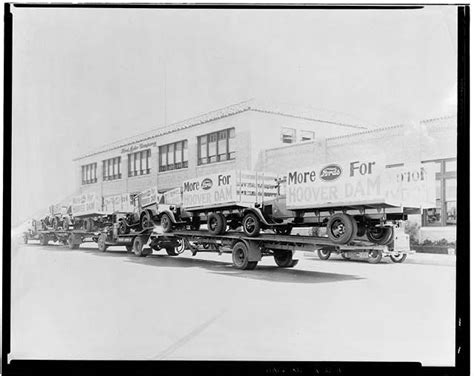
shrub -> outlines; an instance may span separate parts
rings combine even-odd
[[[407,221],[406,225],[405,226],[405,232],[410,235],[409,236],[410,240],[410,244],[418,244],[419,242],[419,234],[420,226],[417,222]]]

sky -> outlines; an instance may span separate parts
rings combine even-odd
[[[252,98],[302,105],[345,114],[356,120],[382,126],[456,114],[456,92],[457,38],[456,7],[431,6],[417,10],[319,10],[297,9],[290,10],[168,9],[119,9],[13,8],[13,110],[12,225],[23,220],[74,193],[76,185],[72,159],[94,147]]]

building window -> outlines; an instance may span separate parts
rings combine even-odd
[[[235,128],[230,128],[198,137],[198,165],[201,165],[235,159]]]
[[[96,183],[97,181],[97,163],[94,163],[90,164],[81,166],[82,174],[81,172],[82,180],[82,184],[89,184]]]
[[[314,140],[315,136],[315,133],[312,131],[304,131],[304,130],[300,132],[300,138],[302,142],[305,141]]]
[[[181,141],[165,145],[159,147],[159,170],[160,172],[179,169],[188,167],[188,144],[187,140]]]
[[[436,172],[436,208],[429,209],[425,209],[423,213],[423,226],[444,226],[455,225],[457,220],[457,182],[456,159],[448,159],[446,160],[428,161],[424,164],[433,164]]]
[[[103,176],[103,180],[106,181],[118,179],[121,179],[121,157],[114,157],[116,158],[106,159],[108,160],[103,160],[102,165]]]
[[[145,150],[129,154],[128,155],[128,176],[130,177],[142,175],[150,174],[150,165],[151,149]]]
[[[296,129],[290,128],[282,128],[281,131],[281,139],[282,143],[286,143],[290,144],[296,142]]]

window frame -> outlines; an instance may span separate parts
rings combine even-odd
[[[87,164],[81,166],[81,175],[82,185],[91,184],[93,184],[97,182],[97,162]]]
[[[158,158],[159,158],[158,164],[159,164],[158,172],[163,172],[182,169],[188,167],[188,162],[187,158],[187,150],[188,144],[187,140],[181,140],[179,141],[159,146]],[[169,163],[170,147],[173,146],[173,151],[172,155],[173,163]],[[180,152],[181,156],[181,162],[176,162],[176,157],[178,152]],[[181,145],[180,150],[178,150],[177,145]]]
[[[131,177],[147,175],[151,173],[150,163],[151,155],[151,149],[146,149],[127,154],[128,160],[128,177]]]
[[[235,127],[232,127],[208,133],[197,137],[197,164],[198,166],[234,160],[236,151],[231,149],[231,139],[235,139]],[[209,153],[210,151],[211,137],[216,139],[211,143],[215,143],[215,154],[211,155]],[[225,147],[225,152],[221,152],[219,146],[219,141],[225,141],[226,142],[221,144],[221,146]],[[205,145],[205,154],[203,157],[203,147]],[[219,138],[224,133],[225,131],[225,137]]]
[[[102,177],[103,181],[108,181],[121,179],[122,178],[121,173],[121,156],[116,156],[118,157],[109,158],[102,161]]]

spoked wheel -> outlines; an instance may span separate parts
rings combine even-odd
[[[392,241],[394,233],[393,228],[394,227],[372,227],[368,229],[367,230],[366,235],[368,240],[371,242],[382,245],[386,245],[390,243]]]
[[[255,237],[259,235],[261,228],[261,224],[259,218],[253,213],[248,213],[243,219],[242,224],[244,232],[247,236],[251,237]]]
[[[97,243],[98,245],[99,251],[104,252],[107,250],[108,246],[106,245],[106,241],[107,235],[104,233],[103,233],[99,235]]]
[[[337,244],[344,244],[349,243],[353,239],[356,232],[357,231],[354,227],[354,223],[352,217],[346,214],[338,213],[333,215],[328,219],[327,230],[328,236],[331,241]]]
[[[211,234],[218,235],[225,233],[226,227],[226,221],[225,216],[220,213],[212,213],[208,216],[207,225],[208,229]]]
[[[368,254],[368,262],[372,264],[376,264],[380,262],[382,258],[382,252],[378,250],[370,250]]]
[[[120,219],[118,223],[118,228],[117,230],[119,235],[126,234],[127,234],[130,232],[130,228],[128,227],[125,219]]]
[[[324,249],[318,249],[317,251],[318,257],[322,260],[328,260],[330,258],[331,254],[331,250],[326,248],[322,248]]]
[[[247,246],[244,242],[240,241],[233,246],[232,253],[233,266],[239,269],[244,270],[250,270],[255,269],[256,265],[257,265],[257,261],[252,261],[252,262],[247,259],[249,254]]]
[[[160,224],[164,233],[167,233],[172,232],[173,226],[172,220],[168,214],[164,213],[161,217],[160,220]]]
[[[406,260],[407,256],[407,254],[402,254],[400,253],[396,255],[390,255],[390,259],[395,263],[402,263]]]
[[[277,250],[279,251],[274,251],[274,259],[276,264],[280,267],[291,267],[295,266],[298,262],[298,260],[293,260],[293,254],[291,250]]]
[[[153,223],[151,219],[150,214],[147,212],[142,215],[140,223],[143,230],[146,229],[153,227]]]

